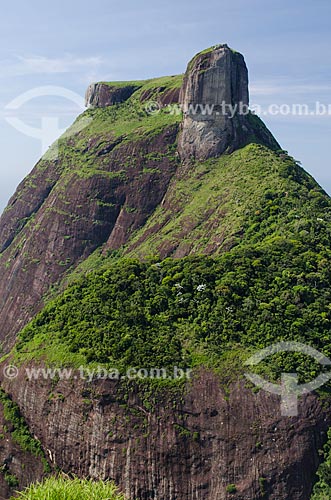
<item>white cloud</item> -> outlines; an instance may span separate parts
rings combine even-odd
[[[28,75],[41,74],[51,74],[70,73],[80,71],[89,71],[94,70],[103,64],[103,60],[100,56],[83,58],[68,54],[63,57],[55,58],[51,58],[37,55],[27,56],[18,56],[13,60],[5,60],[0,62],[2,69],[1,76],[4,78]]]

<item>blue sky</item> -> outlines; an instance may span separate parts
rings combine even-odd
[[[198,51],[218,43],[226,43],[244,54],[249,69],[251,92],[251,103],[261,105],[265,108],[270,104],[308,104],[311,110],[316,101],[331,106],[331,35],[330,30],[331,0],[279,0],[275,2],[264,0],[209,0],[125,1],[98,0],[95,4],[89,0],[70,0],[54,2],[11,0],[1,12],[0,25],[1,40],[0,49],[0,132],[2,139],[2,158],[0,174],[0,210],[4,207],[20,180],[31,170],[41,153],[41,141],[23,134],[6,121],[14,115],[30,126],[39,127],[43,118],[48,117],[59,120],[60,128],[68,127],[80,110],[79,105],[60,97],[44,96],[29,101],[16,110],[8,109],[8,103],[27,91],[44,86],[61,86],[82,96],[91,81],[139,79],[183,72],[189,59]],[[329,158],[329,141],[331,129],[331,115],[322,116],[268,115],[262,117],[283,147],[299,160],[327,191],[331,194],[331,174]]]

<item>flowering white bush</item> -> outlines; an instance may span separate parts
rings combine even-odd
[[[197,291],[201,292],[206,290],[206,286],[207,287],[205,284],[201,284],[197,286]]]

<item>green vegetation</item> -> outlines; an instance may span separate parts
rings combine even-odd
[[[201,51],[194,56],[189,63],[188,67],[189,71],[193,66],[198,57],[200,57],[206,55],[206,56],[212,52],[216,49],[220,48],[223,44],[218,44],[214,45]],[[236,51],[230,48],[230,49],[234,54],[238,53]]]
[[[237,488],[235,484],[229,484],[226,488],[226,492],[230,494],[233,494],[237,492]]]
[[[15,475],[13,475],[5,471],[4,478],[10,488],[14,488],[18,486],[19,482]]]
[[[193,164],[188,175],[176,178],[176,182],[171,185],[167,195],[167,204],[160,205],[146,223],[129,241],[128,252],[133,257],[145,258],[152,254],[157,255],[165,248],[176,248],[178,254],[190,252],[196,254],[223,252],[243,240],[250,244],[266,238],[277,236],[297,240],[299,232],[309,232],[313,225],[316,229],[316,239],[321,228],[331,221],[331,203],[327,196],[310,176],[286,154],[274,152],[263,146],[255,144],[251,144],[229,155],[224,155],[206,162]],[[129,249],[139,242],[137,249]]]
[[[175,88],[179,88],[182,84],[183,79],[183,75],[175,75],[171,76],[163,76],[145,80],[131,81],[123,81],[103,82],[99,82],[114,88],[121,88],[129,86],[137,87],[137,89],[149,90],[164,87],[168,89]]]
[[[259,482],[260,492],[262,496],[265,496],[266,494],[266,489],[267,479],[263,477],[261,477],[259,478]]]
[[[323,462],[320,466],[317,472],[318,480],[314,488],[311,500],[329,500],[331,497],[331,428],[328,431],[328,440],[322,452]]]
[[[35,456],[40,458],[43,463],[45,471],[46,472],[50,471],[49,465],[46,459],[40,442],[32,436],[25,421],[20,412],[18,405],[12,401],[6,393],[0,388],[0,402],[3,408],[4,419],[10,424],[11,430],[10,430],[12,439],[19,445],[22,450],[30,453]],[[13,481],[13,478],[7,470],[6,472],[8,481]]]
[[[65,153],[68,146],[68,139],[77,131],[75,142],[75,150],[81,154],[84,150],[86,146],[86,138],[90,139],[98,136],[98,146],[103,136],[107,142],[112,135],[114,138],[119,137],[128,141],[135,140],[147,134],[152,134],[154,135],[165,127],[180,122],[182,118],[181,113],[173,113],[167,108],[162,109],[149,113],[145,103],[159,101],[164,93],[181,87],[183,78],[182,74],[174,76],[158,78],[141,82],[142,86],[124,103],[103,108],[99,108],[89,109],[81,115],[62,137],[57,145],[61,147],[61,152]],[[128,86],[136,82],[125,82]],[[93,158],[93,151],[90,150],[90,157]],[[112,85],[118,86],[116,82],[108,85]],[[144,100],[143,96],[147,96]]]
[[[109,482],[97,481],[76,478],[72,479],[66,478],[60,476],[55,478],[51,477],[41,483],[33,484],[23,491],[18,494],[17,498],[21,500],[106,500],[125,500],[113,483]]]
[[[181,112],[174,112],[166,107],[149,112],[148,102],[159,102],[163,94],[180,87],[183,79],[182,75],[147,80],[143,82],[122,82],[108,83],[113,86],[137,84],[140,88],[125,102],[104,108],[90,108],[77,118],[75,122],[48,151],[40,163],[38,169],[45,168],[49,161],[59,158],[59,165],[63,174],[56,186],[57,191],[65,192],[67,186],[72,182],[73,176],[85,177],[99,175],[107,176],[113,178],[125,174],[125,168],[118,172],[109,172],[107,162],[103,166],[102,147],[107,148],[113,140],[115,149],[120,144],[138,141],[142,139],[148,141],[169,126],[179,124],[182,118]],[[36,178],[37,171],[28,178],[30,182]],[[28,181],[25,181],[24,189],[28,188]]]
[[[21,333],[15,356],[21,360],[46,359],[51,363],[76,365],[94,363],[103,363],[123,370],[130,366],[147,367],[193,367],[200,364],[215,366],[229,367],[230,372],[240,365],[244,354],[280,340],[294,340],[307,343],[330,355],[330,347],[328,342],[331,313],[330,267],[330,249],[323,245],[323,230],[319,230],[318,246],[314,249],[315,232],[292,241],[285,237],[275,236],[255,245],[239,245],[227,253],[216,258],[204,257],[190,257],[178,260],[167,259],[161,262],[153,261],[143,263],[133,259],[120,259],[94,273],[90,273],[68,287],[62,295],[48,304],[44,309]],[[294,361],[301,377],[316,376],[316,366],[304,356],[278,355],[273,358],[273,369],[276,376],[281,370],[291,371]]]
[[[153,257],[143,262],[132,257],[120,258],[123,251],[106,258],[97,251],[76,271],[64,293],[48,303],[42,312],[22,331],[15,352],[17,360],[42,359],[51,364],[76,366],[94,364],[105,364],[123,371],[130,367],[193,367],[203,364],[221,370],[223,378],[229,380],[242,369],[243,361],[251,352],[281,340],[294,340],[308,344],[330,355],[329,334],[331,316],[330,261],[331,202],[329,198],[309,175],[284,152],[273,152],[262,146],[252,144],[234,153],[200,164],[193,165],[189,176],[178,178],[172,188],[173,205],[179,208],[171,217],[162,206],[148,220],[147,229],[158,223],[158,231],[149,235],[132,254],[140,256],[157,255],[160,246],[176,240],[179,246],[189,243],[196,256],[176,260]],[[287,354],[274,356],[261,367],[275,380],[282,371],[297,370],[302,380],[314,379],[319,367],[304,355]],[[215,244],[215,253],[224,251],[212,258],[200,254]],[[180,231],[189,221],[190,227],[187,237],[183,238]],[[134,235],[128,247],[144,234],[143,228]]]

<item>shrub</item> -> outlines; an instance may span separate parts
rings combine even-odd
[[[236,485],[234,484],[229,484],[226,488],[226,492],[232,494],[236,493],[237,491]]]

